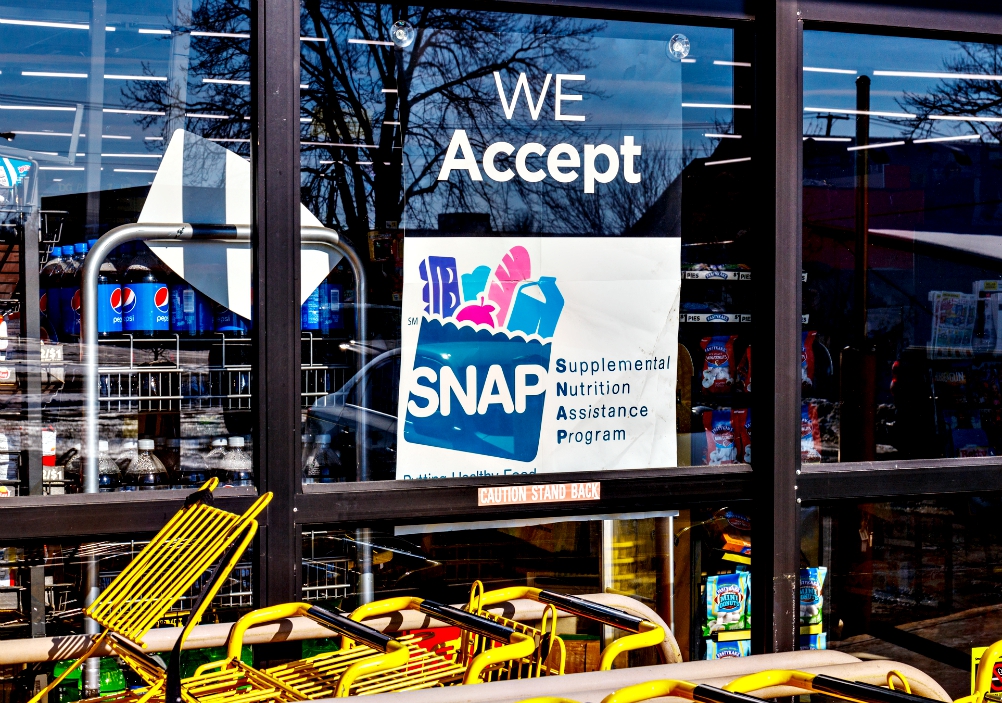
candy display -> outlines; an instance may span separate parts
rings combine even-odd
[[[807,635],[800,635],[799,640],[799,650],[823,650],[827,649],[827,633],[822,632],[817,634]]]
[[[742,392],[751,393],[752,364],[751,355],[751,346],[749,345],[745,350],[741,360],[738,364],[736,374],[737,378],[735,386],[736,390]]]
[[[745,572],[708,576],[706,584],[706,621],[703,628],[703,635],[708,636],[715,632],[748,629],[747,606],[749,587],[749,575]]]
[[[706,660],[712,660],[736,657],[750,656],[750,640],[745,640],[726,642],[718,642],[711,639],[706,639]]]
[[[737,464],[738,450],[735,440],[735,433],[732,421],[732,412],[730,408],[723,408],[718,410],[705,411],[703,417],[707,443],[706,460],[707,465],[714,465]]]
[[[800,569],[799,606],[799,616],[801,625],[811,625],[821,623],[824,599],[822,591],[828,568],[822,567]]]
[[[736,409],[732,411],[732,425],[736,434],[739,460],[744,463],[751,463],[751,408],[747,409]]]
[[[707,393],[725,393],[730,391],[734,382],[734,373],[736,369],[734,346],[737,336],[724,336],[706,337],[701,340],[701,346],[704,352],[704,359],[701,385]]]

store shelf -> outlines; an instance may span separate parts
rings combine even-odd
[[[748,314],[717,312],[709,312],[705,313],[684,313],[680,314],[680,323],[722,323],[726,324],[741,323],[750,323],[752,315]]]

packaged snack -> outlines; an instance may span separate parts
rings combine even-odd
[[[708,636],[715,632],[727,630],[740,630],[747,629],[746,609],[748,598],[748,574],[744,572],[731,574],[708,576],[706,586],[706,621],[703,628],[703,636]]]
[[[745,350],[741,360],[738,365],[736,373],[737,379],[735,388],[737,391],[751,393],[752,360],[751,362],[751,344]]]
[[[816,463],[821,461],[820,449],[821,445],[820,438],[820,429],[818,417],[818,408],[816,404],[811,402],[802,402],[801,446],[802,463]]]
[[[706,660],[712,660],[736,657],[750,656],[750,641],[746,640],[726,642],[717,642],[711,639],[706,639]]]
[[[737,464],[737,450],[731,416],[731,410],[727,408],[703,412],[703,418],[707,444],[706,453],[706,464],[711,465]]]
[[[815,374],[815,364],[813,348],[814,343],[817,333],[814,331],[804,331],[802,334],[802,348],[801,369],[802,391],[804,394],[808,394],[813,390]]]
[[[733,374],[736,369],[734,350],[734,344],[737,337],[733,336],[724,336],[706,337],[701,340],[701,346],[704,352],[702,387],[708,393],[725,393],[731,390],[734,380]]]
[[[799,650],[823,650],[827,649],[827,633],[820,633],[812,635],[800,635],[799,640]]]
[[[823,599],[822,590],[827,571],[827,567],[800,569],[799,607],[800,625],[806,625],[822,623]]]
[[[751,408],[747,409],[732,410],[732,426],[736,434],[737,454],[740,462],[751,464]]]
[[[722,536],[724,541],[723,550],[733,552],[743,556],[751,556],[751,543],[749,539],[735,536],[726,533]]]

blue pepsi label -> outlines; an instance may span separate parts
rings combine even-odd
[[[215,315],[215,331],[220,332],[231,333],[236,332],[241,333],[245,333],[249,331],[249,321],[229,309],[223,309]]]
[[[108,334],[119,333],[123,331],[123,301],[122,288],[117,284],[103,283],[98,285],[98,334]]]
[[[141,282],[128,284],[122,288],[124,296],[123,307],[123,330],[127,332],[149,332],[168,331],[170,327],[169,302],[169,292],[167,286],[161,283]]]
[[[342,287],[337,284],[329,284],[325,283],[320,286],[320,318],[322,330],[326,333],[331,330],[342,329],[344,325],[342,314]]]
[[[320,327],[320,288],[316,288],[309,296],[303,304],[301,308],[301,330],[318,330]]]
[[[65,287],[58,289],[58,300],[59,312],[58,316],[59,330],[61,334],[72,336],[79,336],[80,332],[82,308],[81,303],[82,299],[80,287]],[[50,306],[55,301],[49,301]]]

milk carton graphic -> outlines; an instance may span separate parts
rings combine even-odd
[[[455,258],[429,255],[418,268],[423,284],[424,313],[421,317],[412,375],[416,382],[410,387],[403,433],[406,442],[523,462],[533,462],[538,452],[552,340],[564,305],[555,277],[532,278],[532,261],[524,246],[512,247],[493,270],[482,264],[467,272],[458,271]]]

